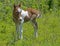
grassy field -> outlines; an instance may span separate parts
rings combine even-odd
[[[15,30],[15,25],[13,21],[12,20],[12,16],[11,18],[12,14],[10,14],[9,18],[8,15],[5,19],[7,20],[0,19],[0,46],[9,46],[7,45],[12,46],[60,46],[60,11],[58,10],[56,11],[51,11],[44,14],[42,14],[42,17],[37,19],[38,25],[38,38],[35,39],[34,36],[34,31],[33,27],[30,22],[24,23],[23,27],[24,33],[23,31],[24,39],[23,40],[19,40],[14,43],[13,45],[13,43],[11,44],[7,44],[10,43],[11,43],[11,42],[14,38]]]

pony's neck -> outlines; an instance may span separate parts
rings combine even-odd
[[[28,11],[26,11],[22,9],[21,15],[24,19],[25,16],[28,16]]]

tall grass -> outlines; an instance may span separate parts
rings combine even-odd
[[[34,31],[33,27],[30,22],[24,23],[23,28],[24,32],[23,33],[24,39],[23,40],[19,40],[17,41],[13,44],[8,44],[6,43],[11,43],[11,40],[15,39],[14,38],[13,32],[14,34],[15,32],[15,25],[10,16],[9,22],[8,20],[7,22],[5,21],[0,21],[0,46],[8,46],[6,45],[13,46],[60,46],[60,11],[58,10],[56,11],[54,11],[48,12],[44,14],[42,14],[42,17],[38,19],[37,18],[38,26],[38,38],[34,38]]]

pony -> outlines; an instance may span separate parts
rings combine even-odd
[[[17,38],[22,39],[23,39],[23,26],[22,28],[23,24],[24,23],[25,23],[29,21],[31,21],[34,28],[34,36],[37,37],[38,37],[38,32],[37,34],[38,29],[38,25],[36,21],[36,18],[39,18],[41,16],[40,11],[32,8],[26,8],[26,10],[24,10],[21,8],[21,4],[15,5],[17,4],[14,4],[13,9],[13,20],[15,24],[16,28],[16,34],[17,34],[16,38],[19,39]]]

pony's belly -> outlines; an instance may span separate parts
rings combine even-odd
[[[26,16],[24,19],[24,22],[28,22],[30,19],[30,18]]]

